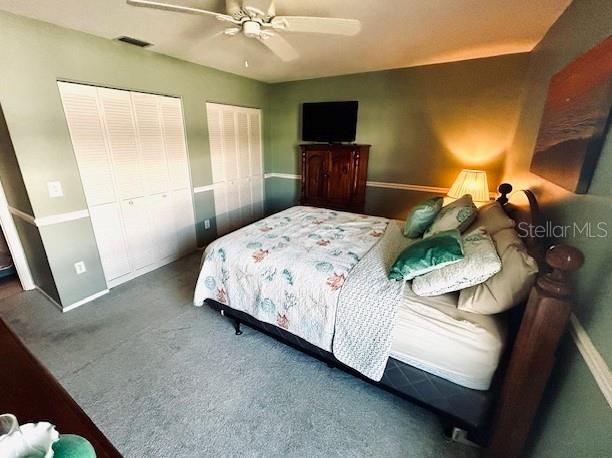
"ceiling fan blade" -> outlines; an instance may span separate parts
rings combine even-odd
[[[201,15],[213,16],[220,20],[227,21],[237,24],[240,23],[230,16],[225,14],[179,5],[147,0],[127,0],[127,4],[139,7],[145,7],[167,11],[183,13]]]
[[[248,12],[251,11],[260,13],[261,16],[268,18],[275,16],[275,9],[274,0],[243,0],[243,9]]]
[[[282,60],[286,62],[292,61],[298,58],[300,56],[297,52],[289,42],[279,35],[275,33],[268,32],[266,35],[262,35],[258,40],[267,47],[277,56]]]
[[[361,28],[361,24],[359,20],[353,19],[331,18],[306,17],[298,16],[276,16],[270,22],[272,28],[289,32],[298,32],[313,33],[330,34],[352,36],[360,32]]]

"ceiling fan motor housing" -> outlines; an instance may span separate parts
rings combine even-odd
[[[261,32],[261,25],[259,22],[255,21],[248,20],[244,22],[243,22],[242,26],[244,35],[252,38],[259,37]]]

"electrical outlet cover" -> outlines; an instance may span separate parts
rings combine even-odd
[[[208,219],[204,221],[204,228],[206,229],[210,229],[210,220]]]
[[[49,196],[50,198],[61,197],[63,196],[63,191],[62,186],[60,181],[53,181],[47,183]]]
[[[79,261],[74,264],[75,270],[77,274],[81,274],[86,272],[86,267],[84,262],[83,261]]]

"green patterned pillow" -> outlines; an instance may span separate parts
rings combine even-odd
[[[418,238],[431,226],[436,216],[441,210],[443,203],[443,197],[433,197],[420,203],[413,208],[408,216],[404,226],[403,235],[412,238]]]
[[[458,230],[452,230],[439,233],[431,237],[417,241],[402,251],[394,263],[389,274],[390,280],[410,280],[418,276],[460,261],[464,258],[463,246],[460,234]]]
[[[445,206],[440,210],[431,226],[425,232],[424,237],[429,237],[439,232],[456,229],[462,232],[468,228],[475,219],[478,213],[477,209],[473,202],[471,194],[465,194],[464,196]]]

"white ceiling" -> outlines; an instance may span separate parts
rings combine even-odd
[[[405,67],[530,51],[538,42],[571,1],[567,0],[276,0],[277,15],[294,15],[355,18],[362,21],[362,33],[353,37],[289,33],[283,34],[302,56],[298,60],[287,63],[281,61],[255,40],[240,35],[229,38],[221,33],[227,25],[213,18],[133,7],[120,0],[0,0],[0,9],[111,39],[125,35],[152,43],[151,50],[189,61],[268,82],[274,82]],[[189,5],[224,13],[224,0],[158,0]]]

